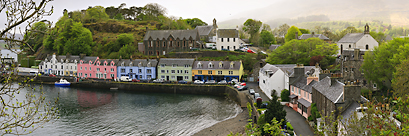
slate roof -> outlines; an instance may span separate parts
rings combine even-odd
[[[194,29],[192,30],[149,30],[147,31],[143,40],[149,40],[149,38],[151,38],[155,40],[158,39],[166,39],[171,36],[175,38],[175,39],[179,38],[180,39],[184,39],[182,38],[189,39],[191,36],[194,39],[196,39],[196,36],[198,36],[198,30]]]
[[[306,100],[302,98],[300,99],[298,99],[297,102],[298,102],[305,106],[306,107],[310,107],[311,105],[311,103]]]
[[[100,63],[100,65],[103,65],[106,60],[107,62],[107,66],[111,64],[111,62],[114,62],[115,67],[116,65],[119,60],[120,59],[100,59],[98,60]],[[97,66],[97,63],[93,62],[95,66],[96,64]]]
[[[97,58],[96,56],[84,56],[81,60],[85,62],[83,63],[88,63],[90,61],[94,62]]]
[[[318,83],[317,81],[313,80],[307,85],[307,77],[299,77],[296,81],[291,84],[292,85],[303,90],[307,92],[312,93],[312,86],[317,83]]]
[[[344,84],[337,81],[332,85],[331,84],[331,78],[328,76],[321,80],[317,83],[312,86],[314,88],[323,95],[334,103],[337,103],[337,99],[341,96],[343,95],[343,89],[345,85]]]
[[[269,71],[273,72],[274,73],[278,70],[280,69],[274,65],[268,64],[268,62],[265,66],[260,69],[260,71],[264,73],[264,72],[268,70]]]
[[[193,65],[192,69],[202,69],[206,70],[208,69],[224,69],[235,70],[239,70],[241,65],[241,62],[239,61],[195,61]],[[209,68],[208,65],[211,62],[214,66],[213,68]],[[197,64],[200,62],[202,64],[202,68],[199,68]],[[219,62],[223,62],[223,67],[221,68],[219,66]],[[230,68],[230,63],[232,62],[234,63],[234,67],[232,68]]]
[[[142,67],[147,67],[147,65],[150,61],[151,65],[150,67],[156,67],[157,65],[157,60],[155,59],[148,59],[150,60],[144,59],[132,59],[134,60],[126,59],[122,59],[121,61],[117,60],[119,61],[115,64],[118,66],[122,66],[122,63],[124,63],[123,67],[124,66],[130,66],[130,65],[132,61],[132,66],[130,67],[134,66],[138,67],[140,62],[142,65]]]
[[[342,38],[337,42],[339,43],[355,43],[361,39],[364,35],[364,33],[349,33],[347,34]]]
[[[160,66],[161,64],[165,64],[167,66],[172,66],[173,64],[177,64],[179,68],[180,67],[184,67],[185,64],[187,64],[191,66],[192,66],[192,65],[194,61],[194,59],[184,58],[161,58],[158,64]]]
[[[196,26],[196,28],[194,29],[198,30],[199,35],[209,35],[211,31],[213,28],[213,26],[209,26],[211,25],[207,26]]]
[[[233,29],[218,29],[217,32],[217,38],[239,38],[238,31],[239,30]]]
[[[360,107],[360,104],[359,103],[354,101],[354,102],[350,104],[347,108],[347,109],[344,110],[341,114],[343,118],[341,121],[344,123],[348,124],[348,122],[349,118],[353,115],[356,110],[356,108]]]
[[[272,51],[276,49],[282,45],[278,45],[272,44],[271,46],[270,44],[269,50],[273,50]]]
[[[61,64],[61,59],[63,59],[64,63],[65,63],[68,58],[69,64],[70,63],[74,63],[74,62],[76,59],[78,63],[80,59],[80,56],[76,55],[71,55],[67,58],[65,55],[56,55],[56,59],[58,63],[59,61]],[[52,55],[51,55],[46,58],[49,62],[52,58]],[[40,63],[41,66],[43,63]]]
[[[329,40],[329,38],[321,34],[303,34],[297,38],[300,39],[307,39],[312,37],[316,37],[322,40]]]

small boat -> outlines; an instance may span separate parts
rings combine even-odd
[[[71,83],[69,82],[65,79],[61,78],[59,82],[55,82],[55,86],[67,87],[70,86]]]

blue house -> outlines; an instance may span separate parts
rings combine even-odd
[[[152,79],[156,79],[157,74],[156,73],[156,68],[158,61],[154,59],[120,59],[117,64],[117,76],[119,80],[121,76],[127,76],[131,79],[148,80]]]

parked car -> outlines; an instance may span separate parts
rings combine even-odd
[[[255,93],[254,89],[249,89],[249,94],[254,95]]]
[[[224,49],[220,49],[223,51],[231,51],[228,49],[222,48]]]
[[[232,79],[232,80],[227,83],[229,84],[231,84],[236,83],[234,84],[238,83],[238,80],[236,79]]]
[[[221,81],[217,83],[219,84],[227,84],[227,81],[225,80],[221,80]]]
[[[181,80],[177,82],[180,84],[187,84],[187,81]]]
[[[165,79],[156,79],[152,81],[154,82],[152,83],[164,83]]]
[[[239,91],[247,90],[249,88],[246,86],[241,86],[238,88],[238,92]]]
[[[206,84],[216,84],[216,81],[214,80],[210,80],[206,82],[204,83]]]
[[[51,74],[49,74],[49,77],[55,77],[57,75]]]
[[[244,82],[239,83],[240,86],[246,86],[246,83]]]
[[[133,80],[128,78],[130,77],[126,76],[121,76],[120,79],[120,81],[125,82],[129,82]]]
[[[132,79],[132,82],[140,82],[140,80],[136,79]]]
[[[248,49],[247,52],[250,53],[256,53],[250,49]]]
[[[204,84],[204,82],[200,80],[196,80],[195,79],[194,84]]]
[[[242,86],[238,83],[232,86],[235,88],[238,88]]]
[[[260,107],[261,108],[267,108],[268,103],[266,102],[264,103],[262,103]]]
[[[259,93],[255,93],[254,96],[254,100],[255,100],[260,97],[261,98]]]

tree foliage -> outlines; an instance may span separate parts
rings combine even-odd
[[[85,15],[85,18],[91,22],[95,22],[102,19],[106,19],[110,17],[106,14],[105,9],[104,7],[100,6],[94,6],[96,7],[88,8]]]
[[[196,28],[196,26],[200,26],[209,25],[207,23],[202,21],[202,20],[198,18],[194,18],[190,19],[188,18],[189,19],[184,19],[188,25],[189,24],[191,27],[192,28]]]
[[[302,34],[310,34],[310,31],[307,29],[303,29],[301,28],[299,29]]]
[[[267,109],[265,113],[265,120],[266,122],[271,124],[273,119],[282,120],[283,120],[282,124],[286,124],[286,120],[285,115],[286,117],[286,111],[284,109],[283,104],[282,106],[279,100],[278,101],[278,96],[276,96],[276,92],[277,91],[273,90],[272,95],[272,99],[268,102]]]
[[[33,50],[33,52],[36,52],[43,44],[43,39],[47,30],[48,30],[48,25],[46,23],[42,22],[38,22],[34,23],[32,28],[28,30],[28,33],[23,37],[28,40],[27,43],[32,46],[34,47]],[[32,38],[27,38],[30,37]],[[25,46],[20,46],[23,47]]]
[[[302,34],[300,30],[296,27],[295,26],[291,26],[288,30],[286,35],[285,36],[285,42],[288,42],[294,39],[296,39],[295,36],[297,32],[298,36],[300,36]]]
[[[243,26],[242,30],[247,33],[250,34],[250,42],[258,42],[259,34],[260,29],[262,25],[262,22],[258,20],[252,19],[247,19],[245,23],[244,22]]]
[[[167,9],[164,7],[156,3],[150,3],[146,5],[143,8],[142,12],[140,16],[142,16],[143,20],[156,20],[159,18],[157,17],[164,16],[166,13],[167,15]]]
[[[259,44],[264,47],[268,48],[271,44],[275,44],[276,43],[274,35],[269,31],[265,30],[262,30],[260,34],[260,40]]]
[[[375,48],[373,52],[366,52],[364,57],[364,61],[361,67],[361,71],[362,70],[366,79],[375,83],[376,83],[381,90],[388,90],[392,88],[391,84],[393,78],[393,74],[396,70],[395,68],[402,62],[400,61],[406,60],[409,55],[409,38],[396,38],[386,43]]]
[[[393,74],[392,87],[394,91],[394,95],[397,96],[402,96],[406,94],[409,94],[409,71],[408,73],[409,65],[409,59],[404,59],[400,64],[396,66],[396,70]]]
[[[324,56],[330,60],[333,61],[336,59],[332,56],[337,53],[338,47],[334,44],[329,44],[326,42],[317,38],[308,38],[310,39],[302,40],[293,40],[289,42],[286,42],[286,43],[275,50],[268,56],[266,61],[271,64],[294,64],[298,63],[306,65],[310,65],[311,57],[316,56]],[[332,63],[327,63],[330,64]]]
[[[11,65],[10,69],[4,72],[7,73],[1,76],[2,82],[2,86],[0,89],[0,96],[1,100],[0,107],[0,135],[12,134],[17,135],[26,135],[39,128],[46,123],[57,118],[58,114],[58,110],[56,106],[58,103],[58,99],[52,103],[45,100],[45,96],[43,92],[36,91],[32,86],[30,86],[32,79],[28,78],[24,79],[18,83],[15,80],[14,73],[16,65]],[[35,38],[34,30],[41,30],[41,24],[34,25],[33,23],[41,20],[44,16],[48,16],[52,14],[54,8],[47,9],[47,4],[50,0],[35,1],[29,0],[18,0],[12,1],[2,0],[0,3],[0,12],[3,16],[6,23],[4,29],[0,30],[0,40],[4,40],[7,44],[5,48],[10,50],[18,45],[26,47],[33,51],[31,43],[37,44],[39,42]],[[23,39],[16,38],[16,32],[19,32],[24,35]],[[28,91],[19,92],[24,89]],[[34,37],[34,41],[29,41],[33,39]],[[29,34],[26,32],[32,32]]]

